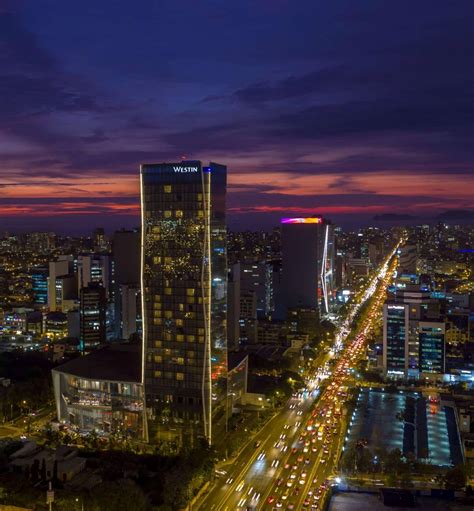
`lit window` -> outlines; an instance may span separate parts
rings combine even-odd
[[[178,372],[177,374],[176,372],[176,380],[181,381],[185,380],[184,379],[184,373],[182,373]]]
[[[153,263],[156,265],[161,264],[161,258],[160,256],[156,256],[154,257],[153,258]]]
[[[195,294],[195,288],[187,288],[186,292],[187,296],[194,296]]]
[[[153,320],[154,325],[161,325],[162,323],[162,319],[160,318],[154,318],[154,322]]]
[[[164,213],[164,217],[167,218],[171,218],[172,214],[173,213],[169,210],[165,210]]]
[[[181,319],[176,319],[176,326],[183,326],[183,320]]]
[[[168,296],[172,294],[172,289],[168,287],[166,288],[165,289],[165,295],[169,295]]]
[[[195,336],[193,335],[187,335],[187,341],[190,342],[194,342],[195,340]]]
[[[164,185],[164,187],[163,188],[165,193],[171,193],[172,191],[172,186],[170,185]]]
[[[156,378],[160,378],[162,376],[162,372],[157,370],[155,371],[154,372],[154,377]]]
[[[183,216],[183,211],[181,210],[176,210],[175,213],[176,218],[182,218]]]
[[[173,316],[173,312],[171,311],[165,311],[165,315],[164,313],[166,319],[171,319]]]
[[[154,362],[157,363],[161,363],[162,361],[162,356],[160,355],[155,355],[154,358]]]
[[[182,357],[178,357],[176,361],[178,363],[176,364],[183,365],[184,365],[184,358]]]
[[[155,341],[155,347],[159,348],[162,347],[162,341]]]
[[[176,336],[176,340],[179,342],[183,342],[184,340],[184,335],[180,334],[177,334]]]

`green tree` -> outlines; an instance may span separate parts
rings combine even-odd
[[[86,508],[96,511],[107,511],[111,510],[118,511],[146,511],[147,507],[147,500],[141,488],[135,483],[128,479],[113,481],[108,481],[100,484],[93,489],[91,493],[91,501]]]
[[[457,465],[446,473],[444,477],[444,484],[446,489],[450,489],[455,490],[461,489],[465,487],[467,478],[465,467],[462,465]]]

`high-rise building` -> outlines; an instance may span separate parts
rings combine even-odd
[[[334,261],[335,255],[334,230],[331,224],[320,217],[310,217],[308,218],[285,218],[281,219],[282,235],[282,297],[285,303],[285,309],[301,308],[318,309],[321,315],[331,313],[334,302]]]
[[[46,305],[48,301],[48,278],[49,272],[47,267],[39,266],[35,266],[31,272],[32,283],[32,287],[34,303],[38,305]]]
[[[79,291],[82,287],[86,287],[91,283],[100,283],[104,288],[108,298],[111,285],[111,265],[110,256],[107,254],[80,254],[77,259],[77,265],[78,287]]]
[[[179,163],[147,164],[141,166],[142,255],[141,276],[144,350],[143,363],[143,376],[149,421],[149,437],[171,438],[189,445],[197,438],[204,438],[211,444],[213,436],[219,434],[220,423],[212,421],[217,416],[225,418],[227,369],[226,316],[227,293],[226,220],[225,204],[226,196],[226,167],[213,163],[203,167],[200,161],[184,161]]]
[[[72,275],[73,260],[73,256],[60,255],[57,261],[51,261],[49,265],[48,292],[48,306],[51,312],[62,308],[62,300],[70,297],[65,295],[73,294],[77,289],[77,285],[73,290],[69,279],[65,278]]]
[[[140,287],[127,284],[122,284],[120,287],[121,314],[120,323],[121,334],[123,339],[128,339],[133,334],[141,332],[141,308],[140,304],[141,300],[140,295]]]
[[[106,295],[104,287],[98,283],[90,283],[87,287],[83,287],[80,292],[80,341],[81,349],[88,352],[106,341]]]
[[[383,311],[383,366],[385,374],[399,377],[403,377],[408,374],[409,352],[409,304],[403,304],[385,303]]]
[[[444,374],[445,370],[445,322],[419,322],[419,367],[420,373],[425,374],[429,373],[433,374]]]
[[[127,323],[130,324],[131,313],[131,309],[123,310],[124,304],[132,304],[124,294],[125,289],[132,289],[139,288],[140,284],[140,232],[137,230],[122,230],[114,232],[112,247],[113,254],[112,265],[113,272],[112,287],[112,291],[114,303],[115,329],[115,337],[123,339],[127,339],[131,332],[127,328]],[[141,302],[139,302],[136,314],[137,319],[141,317]]]

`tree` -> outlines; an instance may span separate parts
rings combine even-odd
[[[41,464],[40,477],[42,481],[46,481],[46,465],[45,460],[43,457]]]
[[[128,511],[132,509],[138,511],[146,511],[147,507],[147,500],[141,488],[135,483],[127,478],[121,480],[104,482],[96,486],[91,493],[91,504],[86,507],[94,511],[106,511],[110,510],[119,511]]]
[[[463,465],[457,465],[446,473],[444,477],[444,484],[446,489],[450,489],[455,490],[461,489],[465,487],[467,478],[465,468]]]

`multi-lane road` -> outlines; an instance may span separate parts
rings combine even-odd
[[[344,413],[344,402],[348,394],[348,386],[352,381],[351,370],[366,354],[366,336],[379,314],[385,295],[385,291],[394,269],[394,251],[369,284],[360,302],[355,304],[338,329],[334,350],[318,358],[318,362],[307,378],[305,391],[295,393],[279,413],[275,415],[243,449],[235,459],[219,469],[218,478],[209,492],[193,507],[202,511],[295,510],[315,511],[320,509],[320,504],[324,499],[339,457],[346,428]],[[366,319],[357,333],[352,331],[353,322],[360,307],[373,296]],[[331,370],[328,361],[332,356],[337,359]]]

